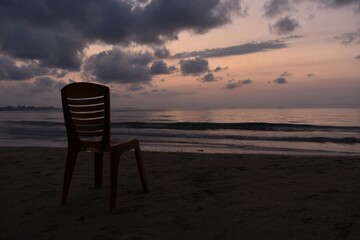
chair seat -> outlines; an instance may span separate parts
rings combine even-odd
[[[139,141],[136,139],[126,140],[124,139],[114,138],[112,139],[111,139],[110,143],[110,147],[112,147],[123,144],[135,144]]]
[[[95,152],[93,153],[100,152],[109,152],[114,148],[118,148],[120,147],[123,151],[132,149],[138,144],[138,140],[136,139],[126,140],[124,139],[114,138],[110,140],[110,147],[106,149],[99,149],[99,141],[91,141],[83,142],[83,144],[85,147],[81,149],[81,151],[88,152]]]
[[[116,139],[111,139],[110,144],[110,151],[112,151],[115,149],[117,150],[115,151],[120,151],[122,152],[134,149],[135,147],[139,145],[139,141],[137,139],[133,139],[129,140],[120,139],[114,138]]]

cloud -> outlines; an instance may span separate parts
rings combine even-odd
[[[345,33],[340,36],[335,36],[335,39],[341,41],[342,44],[345,45],[359,44],[360,42],[360,27],[357,31],[353,32]]]
[[[99,82],[106,83],[142,83],[151,81],[151,76],[150,71],[148,65],[153,58],[148,52],[139,52],[135,53],[131,52],[123,52],[118,48],[114,48],[111,50],[102,52],[98,54],[92,56],[85,61],[84,68],[87,72],[96,77]]]
[[[271,40],[269,41],[260,42],[254,43],[254,42],[222,48],[207,49],[202,51],[184,52],[175,54],[172,58],[180,58],[201,57],[203,58],[220,57],[247,54],[265,51],[279,49],[287,47],[287,44],[281,41],[277,40]]]
[[[154,75],[165,74],[169,74],[175,71],[175,67],[168,67],[166,63],[164,61],[160,60],[153,62],[153,63],[150,68],[150,73]]]
[[[75,41],[68,39],[57,37],[54,41],[55,46],[50,48],[48,52],[46,57],[40,60],[41,65],[48,67],[52,67],[70,70],[79,70],[82,63],[82,59],[84,55],[83,53],[83,49],[86,45],[79,41]]]
[[[144,90],[145,88],[143,85],[139,84],[131,84],[128,88],[129,91],[137,91]]]
[[[34,60],[39,60],[40,64],[47,67],[54,67],[71,70],[80,70],[81,60],[83,56],[83,50],[85,46],[85,43],[75,39],[70,36],[62,36],[49,29],[39,29],[16,19],[8,23],[5,19],[0,25],[0,29],[1,33],[0,38],[0,50],[4,53],[12,57],[16,58]]]
[[[74,2],[70,0],[63,0],[59,2],[55,2],[51,0],[42,0],[35,3],[10,4],[6,5],[2,4],[2,12],[6,13],[3,18],[6,19],[18,19],[24,23],[27,27],[31,27],[37,29],[53,29],[57,32],[62,35],[66,34],[67,28],[72,29],[78,35],[83,37],[88,41],[99,41],[111,44],[135,42],[140,43],[160,43],[167,39],[175,39],[180,31],[187,30],[191,30],[197,33],[204,33],[212,29],[231,22],[231,15],[243,12],[240,0],[199,0],[195,1],[191,0],[154,0],[150,1],[146,4],[138,4],[137,1],[117,0],[108,0],[104,2],[100,2],[96,0],[83,0]]]
[[[170,55],[170,53],[168,49],[164,47],[160,48],[155,49],[154,54],[155,57],[159,59],[164,59],[169,57]]]
[[[59,71],[56,69],[52,69],[49,74],[50,75],[55,76],[57,78],[62,78],[66,76],[69,72],[70,71],[63,70]]]
[[[184,76],[188,75],[197,76],[205,72],[209,71],[208,65],[208,61],[205,59],[198,57],[194,59],[185,60],[181,60],[180,63],[180,68],[181,72]]]
[[[300,25],[297,20],[293,19],[288,16],[278,19],[273,25],[270,25],[270,32],[281,35],[284,34],[289,34],[293,32],[299,28],[300,26]]]
[[[55,80],[53,78],[49,77],[36,77],[33,83],[24,83],[20,85],[23,89],[25,92],[25,94],[40,94],[50,92],[59,92],[61,88],[62,88],[67,84],[63,81]]]
[[[272,18],[280,15],[291,10],[292,10],[291,4],[290,4],[289,0],[272,0],[265,2],[265,4],[263,6],[265,12],[264,15],[265,16],[269,18]]]
[[[185,30],[189,30],[200,34],[208,32],[210,29],[218,27],[228,23],[231,21],[231,16],[236,13],[242,15],[246,15],[246,9],[243,9],[241,5],[241,1],[235,0],[226,0],[222,1],[216,0],[199,0],[195,1],[191,0],[184,0],[180,1],[176,0],[152,0],[144,9],[138,17],[140,18],[134,27],[139,29],[139,34],[137,42],[149,42],[156,43],[163,42],[163,39],[176,39],[179,32]]]
[[[253,83],[253,81],[249,79],[245,79],[247,80],[237,80],[239,81],[232,80],[228,81],[228,82],[224,88],[228,90],[230,90],[241,87],[241,86],[246,85]]]
[[[227,70],[229,68],[227,67],[221,67],[220,66],[216,67],[213,71],[214,72],[218,72],[223,70]]]
[[[272,18],[280,16],[286,13],[293,12],[297,10],[295,6],[305,2],[313,3],[317,5],[320,10],[322,9],[333,8],[349,7],[353,9],[355,13],[360,13],[360,0],[269,0],[263,5],[264,13],[264,17]]]
[[[285,40],[284,41],[293,39],[297,39],[304,38],[304,36],[300,35],[291,35],[283,37],[282,36],[281,40]]]
[[[39,77],[35,79],[34,84],[31,84],[31,91],[35,93],[47,92],[52,91],[60,91],[61,88],[65,86],[65,83],[62,81],[58,81],[53,79],[49,77]]]
[[[177,39],[177,35],[184,30],[199,34],[205,33],[210,30],[230,23],[233,15],[246,15],[246,8],[242,7],[242,2],[237,0],[181,0],[153,0],[149,1],[117,0],[100,1],[96,0],[81,0],[77,1],[67,0],[56,1],[50,0],[33,0],[19,3],[10,1],[0,1],[0,53],[5,54],[15,59],[30,60],[38,60],[41,66],[52,68],[59,68],[74,71],[80,70],[84,56],[84,49],[91,44],[96,43],[114,44],[126,46],[132,43],[153,45],[160,45],[169,40]],[[160,57],[158,51],[155,56]]]
[[[0,80],[18,80],[16,81],[26,80],[36,76],[44,75],[48,73],[49,71],[39,66],[36,63],[32,62],[28,64],[23,64],[19,66],[16,63],[13,59],[7,56],[1,55],[0,56]]]
[[[209,72],[203,76],[200,80],[203,82],[212,82],[217,81],[216,77],[212,74],[214,73]]]
[[[292,73],[287,71],[282,72],[279,76],[282,77],[288,77],[292,75]]]
[[[60,89],[66,85],[65,81],[59,80],[55,80],[50,77],[37,77],[33,80],[35,81],[16,82],[16,84],[8,84],[0,85],[0,91],[1,99],[4,103],[6,102],[10,105],[16,104],[35,105],[58,105],[58,98],[54,101],[53,96],[59,96]]]
[[[274,78],[273,83],[280,84],[287,84],[288,82],[285,78],[281,77],[275,79]]]
[[[360,1],[358,0],[317,0],[317,2],[323,7],[328,8],[332,8],[349,7],[347,6],[352,7],[355,12],[360,13]]]

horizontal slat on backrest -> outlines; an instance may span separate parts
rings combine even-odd
[[[99,112],[85,113],[81,112],[83,113],[73,112],[71,114],[72,118],[82,118],[80,119],[87,118],[98,118],[103,117],[105,116],[105,112],[103,111],[97,111]]]
[[[104,105],[98,105],[94,106],[69,106],[70,111],[73,112],[77,113],[82,112],[92,112],[99,111],[104,109]]]
[[[100,119],[72,119],[73,123],[76,125],[95,125],[104,124],[104,119],[102,118]]]
[[[95,96],[97,97],[89,98],[67,98],[68,104],[71,105],[89,105],[93,104],[104,103],[104,96]]]

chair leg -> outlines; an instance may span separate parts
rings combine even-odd
[[[116,207],[117,185],[118,174],[118,170],[121,153],[113,151],[110,151],[110,201],[109,206],[110,210]]]
[[[95,183],[94,181],[95,188],[103,186],[102,185],[102,181],[103,163],[103,159],[104,153],[102,152],[97,152],[95,153],[94,154],[94,174]]]
[[[140,146],[138,143],[137,146],[135,148],[135,153],[138,169],[142,185],[143,189],[143,192],[148,193],[148,187],[146,179],[144,166],[142,158],[142,154],[141,151]]]
[[[61,204],[63,207],[66,203],[66,201],[68,194],[73,173],[76,161],[78,155],[78,151],[77,150],[73,150],[69,149],[68,148],[66,165],[65,169],[63,185],[62,199]]]

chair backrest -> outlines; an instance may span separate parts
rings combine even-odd
[[[110,146],[110,91],[108,87],[92,83],[81,82],[77,83],[71,83],[62,88],[61,93],[64,117],[68,140],[68,147],[77,147],[78,150],[95,152],[102,151],[108,151]]]

